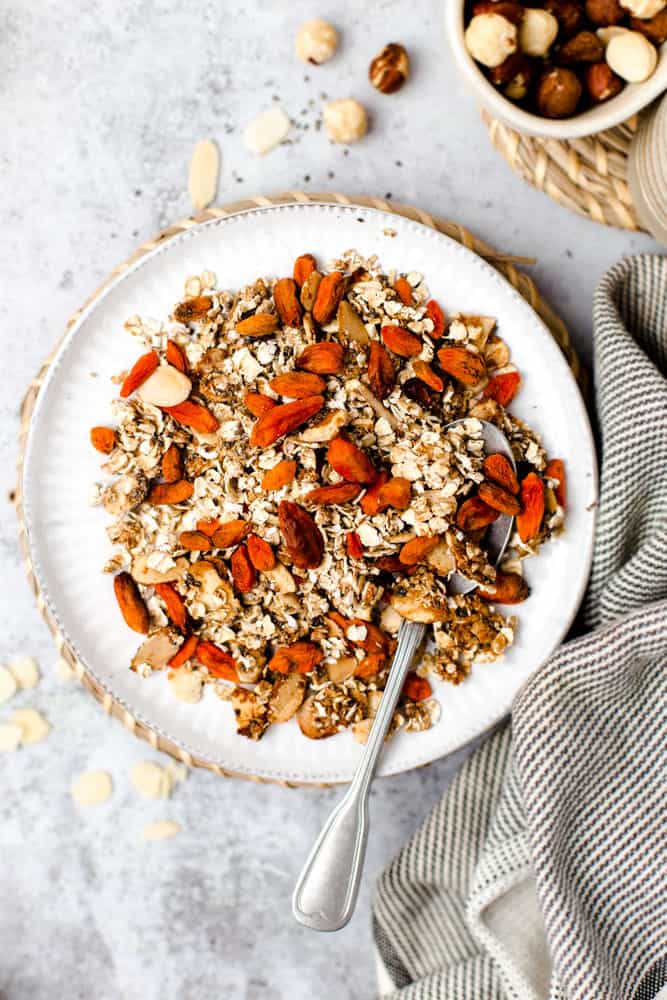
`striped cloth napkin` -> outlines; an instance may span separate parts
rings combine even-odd
[[[374,928],[383,994],[394,1000],[652,1000],[667,991],[667,257],[642,256],[621,261],[601,281],[594,302],[596,400],[602,440],[600,503],[592,573],[584,611],[590,633],[561,647],[536,673],[515,701],[511,721],[469,758],[431,815],[381,876],[374,905]]]

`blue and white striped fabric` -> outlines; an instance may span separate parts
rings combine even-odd
[[[642,256],[620,262],[601,281],[594,302],[595,379],[602,452],[600,506],[592,573],[584,611],[591,633],[562,647],[538,671],[516,700],[510,725],[494,734],[466,763],[430,817],[381,876],[374,907],[375,939],[390,1000],[655,1000],[667,984],[667,257]]]

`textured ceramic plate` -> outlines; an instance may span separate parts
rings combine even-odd
[[[108,423],[115,390],[109,378],[135,360],[137,346],[122,327],[129,315],[165,318],[181,296],[184,278],[210,268],[224,287],[236,288],[260,275],[285,275],[298,254],[309,250],[325,262],[352,246],[365,254],[378,254],[386,268],[423,271],[432,293],[449,310],[494,315],[525,381],[513,410],[540,432],[550,454],[565,458],[568,474],[569,506],[566,533],[526,567],[533,594],[518,610],[520,621],[517,643],[502,662],[479,665],[463,685],[434,684],[443,708],[440,721],[428,732],[400,734],[388,745],[380,767],[383,774],[399,772],[430,761],[459,747],[506,714],[518,689],[561,641],[579,606],[590,568],[596,492],[595,456],[589,424],[575,380],[549,332],[526,302],[492,267],[444,235],[400,217],[353,206],[299,204],[256,209],[202,224],[162,244],[120,277],[85,311],[67,338],[50,369],[33,415],[24,473],[25,513],[34,568],[46,601],[63,634],[88,671],[137,718],[192,753],[228,769],[269,778],[307,782],[341,781],[350,778],[361,750],[349,732],[318,742],[305,739],[295,722],[272,727],[257,744],[236,735],[232,709],[209,691],[197,707],[175,701],[162,675],[143,681],[127,669],[138,639],[120,620],[109,577],[100,571],[111,550],[104,530],[110,520],[102,509],[88,506],[91,484],[99,478],[99,456],[89,447],[89,426]]]

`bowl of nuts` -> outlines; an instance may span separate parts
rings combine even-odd
[[[534,5],[513,0],[447,0],[445,6],[446,26],[457,65],[488,111],[520,132],[559,139],[569,139],[597,133],[626,121],[667,88],[667,0],[534,0]]]

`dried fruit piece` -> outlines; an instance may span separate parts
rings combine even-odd
[[[424,409],[436,409],[437,397],[433,391],[419,378],[408,378],[402,385],[402,391],[408,398],[416,402]]]
[[[91,429],[90,434],[90,439],[91,443],[95,449],[104,454],[110,454],[113,450],[116,444],[116,434],[113,428],[101,426],[96,426]]]
[[[354,676],[358,678],[367,679],[376,676],[378,672],[384,668],[387,658],[383,653],[368,653],[356,666],[354,672]]]
[[[243,336],[254,338],[259,338],[268,336],[276,332],[278,328],[278,318],[275,314],[269,313],[258,313],[241,320],[236,323],[236,332]]]
[[[440,542],[440,537],[437,535],[433,536],[418,536],[407,542],[403,545],[399,553],[399,559],[402,564],[410,566],[415,565],[423,560]]]
[[[216,518],[212,518],[208,519],[201,519],[197,521],[196,526],[197,531],[199,531],[205,534],[209,537],[212,537],[221,526],[222,522]]]
[[[529,586],[520,574],[512,572],[497,572],[493,590],[483,590],[478,588],[477,593],[483,599],[495,604],[519,604],[529,596]]]
[[[208,670],[215,677],[229,681],[238,683],[239,679],[234,658],[211,641],[200,641],[197,646],[196,651],[197,658]]]
[[[504,407],[508,407],[518,392],[521,382],[521,378],[518,372],[513,371],[494,376],[489,381],[484,390],[483,394],[485,398],[491,398]]]
[[[486,366],[482,357],[463,347],[442,347],[437,354],[440,365],[445,372],[457,380],[468,386],[473,386],[486,376]]]
[[[300,640],[290,645],[278,648],[267,665],[269,669],[284,674],[295,672],[303,674],[311,672],[323,659],[323,653],[319,646],[309,641]]]
[[[323,277],[318,287],[312,310],[313,317],[318,324],[322,326],[331,321],[336,313],[345,290],[345,282],[344,275],[338,271],[333,271]]]
[[[345,482],[325,486],[317,487],[307,493],[304,497],[304,502],[315,504],[320,506],[346,503],[356,498],[362,490],[361,484]]]
[[[281,460],[271,469],[264,473],[261,483],[262,489],[266,491],[273,491],[278,490],[292,482],[296,476],[297,462],[290,460]]]
[[[321,562],[324,551],[324,538],[312,517],[304,508],[290,501],[282,500],[278,508],[279,525],[288,551],[293,563],[297,568],[308,569],[316,568]]]
[[[307,372],[287,372],[273,378],[269,383],[270,388],[278,395],[294,399],[304,399],[322,394],[326,387],[326,383],[318,375]]]
[[[399,277],[394,284],[394,289],[404,305],[409,306],[413,304],[412,287],[405,277]]]
[[[324,396],[317,395],[312,397],[301,399],[285,404],[278,405],[260,417],[254,427],[250,436],[250,444],[254,446],[268,447],[274,444],[277,440],[299,427],[317,413],[324,406]]]
[[[212,536],[213,544],[216,548],[225,549],[237,544],[243,539],[249,530],[249,526],[247,522],[241,519],[237,519],[221,524]]]
[[[387,508],[391,508],[399,510],[405,510],[410,505],[411,489],[411,482],[407,479],[403,477],[393,477],[380,487],[378,495],[379,505],[377,509],[381,511]]]
[[[339,435],[331,441],[328,448],[327,459],[332,468],[348,482],[367,484],[371,483],[376,479],[377,473],[370,459],[350,440]]]
[[[379,496],[381,488],[390,479],[390,474],[384,470],[379,472],[375,481],[367,490],[360,502],[361,510],[367,515],[371,516],[380,512],[380,501]]]
[[[566,508],[567,496],[567,487],[565,469],[563,461],[559,459],[553,459],[548,462],[544,471],[545,477],[556,481],[556,485],[553,489],[558,503],[562,508]]]
[[[161,408],[179,423],[190,428],[198,433],[205,434],[215,433],[219,426],[219,422],[213,414],[201,404],[187,400],[179,404]]]
[[[463,502],[457,513],[456,522],[458,528],[469,535],[484,529],[498,518],[499,512],[485,503],[478,497],[471,497]]]
[[[522,480],[520,488],[521,513],[516,517],[516,526],[522,541],[529,542],[538,534],[544,513],[545,503],[543,480],[535,473],[531,472]]]
[[[154,588],[157,594],[163,601],[165,605],[167,616],[177,628],[184,629],[187,622],[187,610],[184,601],[173,585],[169,583],[157,583]]]
[[[174,311],[173,318],[178,322],[186,324],[192,321],[197,321],[205,318],[213,305],[212,297],[200,295],[189,299],[184,302],[177,305]]]
[[[183,643],[175,655],[168,661],[168,666],[174,669],[179,668],[194,656],[199,642],[198,636],[193,635],[186,637]]]
[[[362,544],[358,534],[356,531],[351,531],[346,534],[346,547],[348,556],[352,559],[358,560],[363,558],[364,552]]]
[[[341,344],[333,341],[322,341],[315,344],[309,345],[296,360],[296,367],[318,374],[339,374],[343,371],[344,363],[344,349]]]
[[[519,492],[519,487],[518,480],[510,462],[506,456],[500,453],[496,453],[486,457],[483,463],[483,472],[488,479],[504,488],[506,490],[515,495]]]
[[[497,483],[487,481],[483,481],[478,488],[478,494],[481,500],[489,506],[503,514],[510,516],[517,516],[521,511],[521,505],[516,497]]]
[[[206,533],[196,530],[192,531],[183,531],[179,536],[179,544],[185,549],[189,551],[208,551],[212,546],[211,538]]]
[[[239,545],[232,555],[230,562],[232,579],[237,590],[242,594],[249,593],[255,585],[257,578],[255,567],[250,559],[248,551],[245,545]]]
[[[413,362],[413,368],[415,375],[435,392],[443,392],[445,387],[445,383],[429,364],[421,360],[417,360]]]
[[[159,356],[154,350],[143,355],[137,360],[124,380],[120,390],[120,395],[123,399],[128,397],[157,369],[159,362]]]
[[[116,599],[126,624],[133,630],[142,634],[147,634],[150,626],[150,619],[148,610],[142,598],[137,585],[131,575],[127,572],[121,572],[114,577],[113,585]]]
[[[248,555],[253,566],[260,572],[265,572],[274,568],[276,563],[275,555],[271,546],[266,541],[252,532],[247,538],[246,543]]]
[[[368,358],[368,374],[370,387],[374,395],[380,400],[385,399],[391,392],[395,384],[395,374],[393,361],[385,348],[377,341],[371,341]]]
[[[354,618],[348,625],[345,633],[347,638],[354,645],[362,649],[369,654],[373,654],[378,653],[384,655],[388,653],[390,646],[389,639],[382,629],[370,622],[359,618]],[[354,637],[354,630],[364,630],[363,636],[358,637]]]
[[[146,498],[146,502],[153,505],[176,504],[181,503],[191,498],[194,492],[194,488],[192,484],[186,480],[180,480],[174,483],[161,483],[153,484]]]
[[[302,311],[297,295],[297,287],[295,281],[291,278],[282,278],[277,281],[273,290],[273,294],[276,310],[284,326],[293,327],[298,327],[301,319]]]
[[[168,339],[166,349],[166,360],[170,365],[178,370],[182,373],[187,375],[188,367],[186,356],[180,346],[173,339]]]
[[[249,411],[256,417],[260,417],[265,413],[274,408],[277,404],[275,400],[262,394],[253,392],[248,392],[244,397],[244,404]]]
[[[409,673],[405,681],[402,691],[403,695],[413,701],[422,701],[428,699],[432,694],[432,689],[428,680],[419,676],[415,673]]]
[[[179,480],[183,477],[183,459],[181,451],[175,443],[172,443],[167,449],[163,455],[161,462],[161,467],[162,475],[167,483],[173,483]]]
[[[310,274],[317,269],[317,263],[315,258],[312,254],[308,253],[299,256],[295,261],[293,271],[293,278],[300,290]]]
[[[389,350],[401,357],[408,358],[414,357],[420,353],[422,349],[422,343],[419,337],[407,330],[399,326],[393,325],[384,325],[381,329],[381,335],[382,339]]]
[[[430,335],[432,339],[439,339],[444,335],[446,323],[444,314],[439,304],[432,299],[427,302],[425,314],[433,323],[434,328]]]

